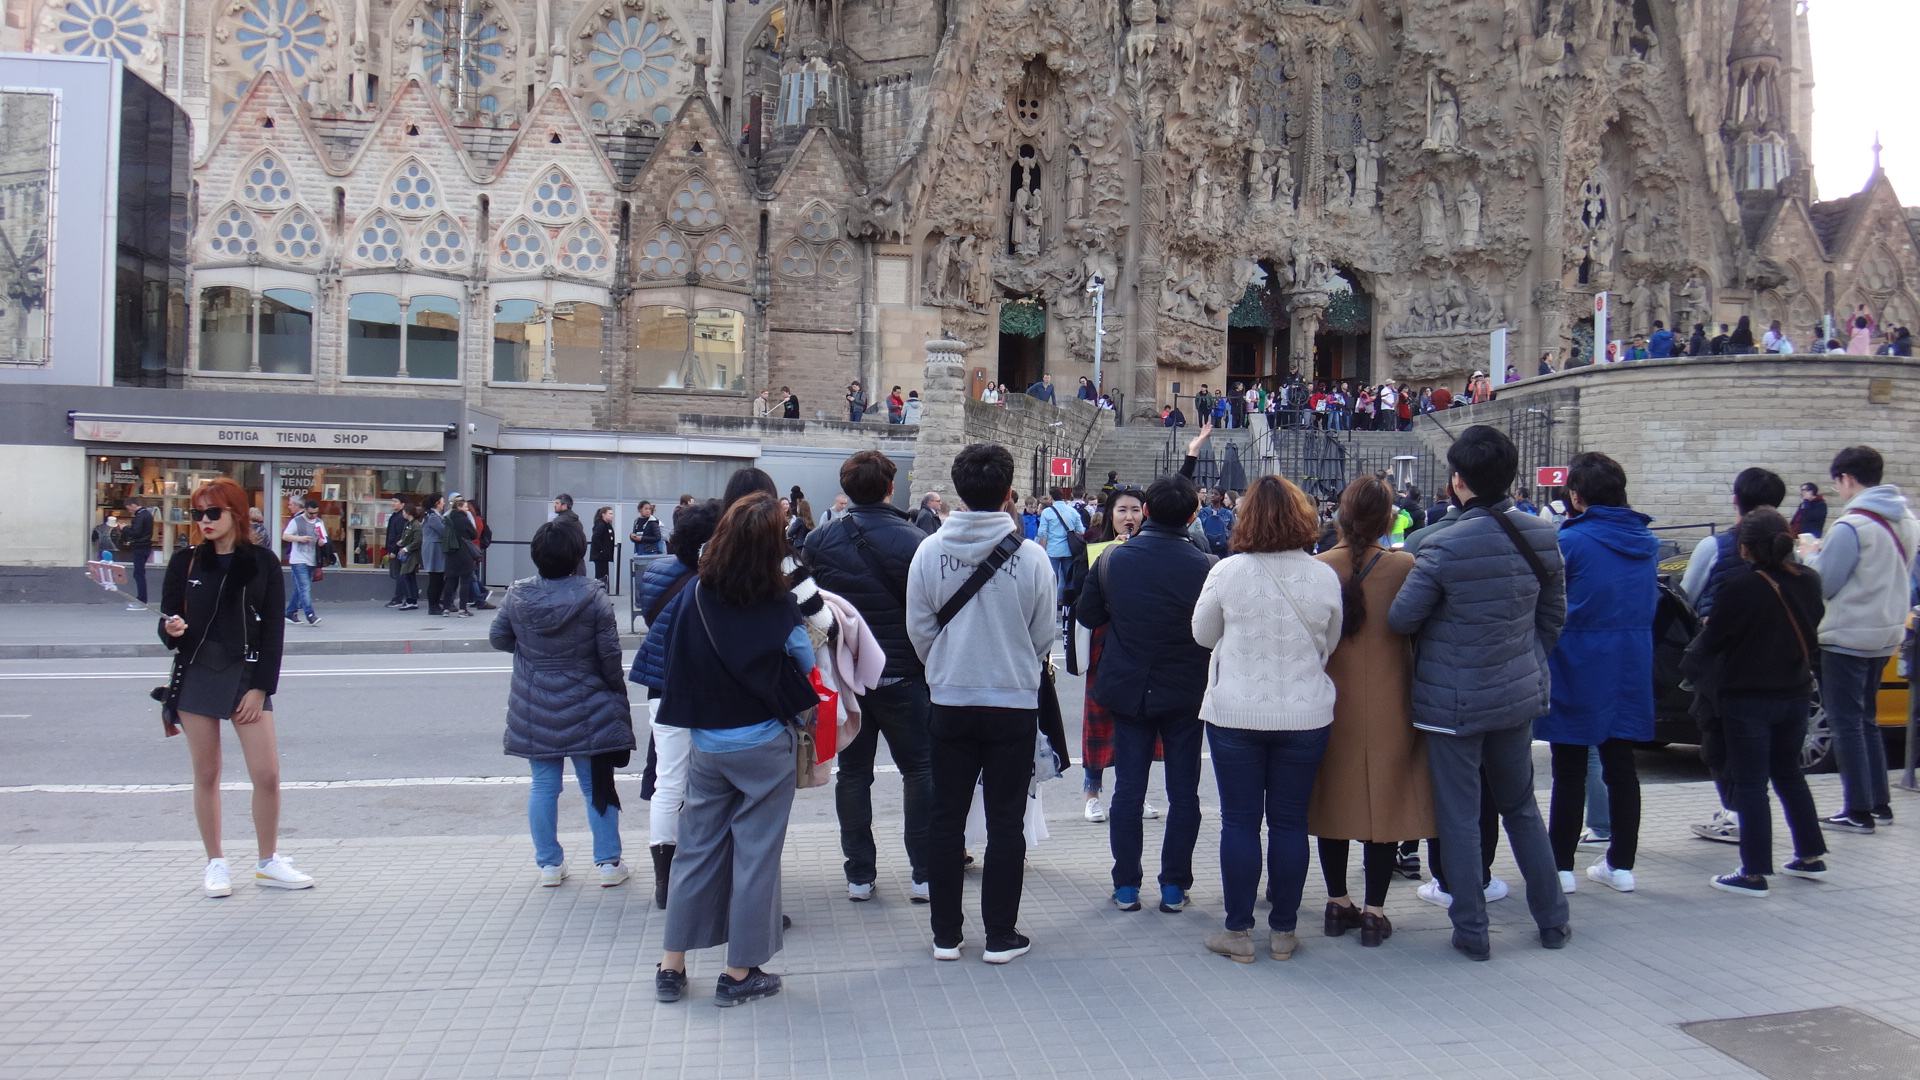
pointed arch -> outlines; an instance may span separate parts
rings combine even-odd
[[[415,262],[422,267],[450,270],[467,268],[470,257],[470,245],[463,229],[449,216],[443,213],[429,220],[416,235],[414,242],[410,247]]]
[[[611,266],[612,245],[602,231],[590,220],[582,220],[562,235],[557,245],[557,263],[562,271],[584,276],[597,276],[605,274]]]
[[[692,248],[682,236],[665,224],[660,224],[644,233],[635,247],[635,271],[638,276],[652,280],[671,280],[683,278],[692,267]]]
[[[829,277],[840,278],[852,278],[857,271],[853,252],[846,242],[836,241],[828,245],[822,256],[820,265],[823,274]]]
[[[285,158],[276,150],[270,148],[259,152],[239,173],[236,180],[236,197],[250,205],[276,212],[296,202],[291,170]]]
[[[443,208],[443,190],[433,172],[417,157],[409,156],[398,163],[388,176],[382,189],[380,205],[387,211],[403,217],[423,217]]]
[[[542,168],[529,188],[526,199],[527,212],[536,219],[555,224],[570,222],[581,214],[581,190],[565,168],[555,163]]]
[[[806,241],[821,243],[838,238],[840,232],[838,214],[826,203],[819,199],[812,199],[801,208],[799,232]]]
[[[512,220],[498,233],[494,251],[495,265],[499,270],[515,273],[534,273],[547,268],[551,254],[551,239],[546,229],[523,216]]]
[[[258,253],[264,229],[256,215],[237,203],[228,203],[210,216],[205,236],[206,244],[216,258],[243,258]]]
[[[406,248],[403,224],[397,217],[384,210],[375,210],[364,215],[356,225],[348,245],[348,252],[353,262],[366,266],[385,266],[393,264],[404,257]]]
[[[724,283],[745,283],[750,273],[745,246],[727,229],[722,229],[701,241],[697,266],[701,275]]]
[[[807,245],[797,240],[790,240],[781,251],[775,265],[777,272],[784,276],[799,278],[814,276],[818,262],[817,254]]]
[[[295,263],[310,263],[318,260],[323,253],[326,239],[320,217],[297,203],[282,212],[270,225],[267,233],[268,249],[273,259]]]
[[[705,175],[697,171],[690,173],[683,179],[669,199],[669,218],[672,224],[690,231],[702,231],[719,225],[722,219],[717,189]]]

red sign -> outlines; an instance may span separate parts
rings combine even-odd
[[[1540,487],[1558,487],[1565,486],[1568,478],[1569,471],[1568,467],[1541,467],[1536,470],[1536,484]]]
[[[1063,457],[1056,457],[1051,459],[1050,475],[1054,477],[1071,477],[1073,474],[1072,459]]]

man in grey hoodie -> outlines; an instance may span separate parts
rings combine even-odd
[[[1013,518],[1001,509],[1012,495],[1013,459],[1002,446],[975,443],[958,452],[951,471],[954,490],[967,509],[953,512],[941,528],[919,546],[909,567],[906,632],[925,667],[929,695],[933,806],[926,847],[935,960],[958,960],[962,943],[962,897],[965,820],[979,782],[989,834],[981,890],[986,962],[1003,964],[1027,952],[1031,944],[1017,929],[1025,853],[1023,815],[1034,763],[1042,669],[1058,640],[1054,573],[1043,548],[1022,538]],[[947,608],[983,564],[998,567],[955,612]]]
[[[1883,484],[1884,462],[1880,453],[1867,445],[1845,448],[1833,460],[1829,472],[1846,507],[1821,541],[1804,540],[1801,555],[1819,574],[1827,610],[1818,629],[1821,667],[1821,693],[1846,794],[1844,811],[1822,821],[1822,826],[1857,833],[1874,833],[1877,824],[1892,824],[1887,760],[1876,722],[1876,698],[1884,665],[1902,643],[1916,556],[1920,551],[1920,527],[1896,484]]]

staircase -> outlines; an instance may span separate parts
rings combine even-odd
[[[1275,473],[1295,482],[1317,498],[1336,498],[1349,479],[1380,471],[1414,482],[1424,496],[1433,494],[1443,481],[1443,465],[1415,432],[1322,432],[1299,429],[1283,429],[1269,433],[1262,422],[1252,429],[1216,429],[1203,449],[1194,474],[1201,487],[1218,485],[1231,446],[1245,480],[1234,479],[1236,488],[1263,474]],[[1144,487],[1160,475],[1177,471],[1196,428],[1169,429],[1136,424],[1108,431],[1088,461],[1085,476],[1090,491],[1104,484],[1108,470],[1117,472],[1119,483]]]

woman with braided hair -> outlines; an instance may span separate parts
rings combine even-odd
[[[1309,807],[1308,829],[1316,838],[1329,898],[1325,911],[1324,933],[1332,938],[1358,928],[1362,946],[1379,946],[1393,931],[1382,907],[1394,872],[1398,842],[1436,835],[1424,736],[1410,724],[1411,651],[1409,639],[1388,628],[1387,612],[1415,563],[1414,555],[1382,547],[1397,509],[1392,488],[1383,478],[1371,475],[1354,479],[1343,492],[1336,516],[1339,544],[1316,558],[1332,567],[1340,579],[1343,612],[1340,639],[1325,668],[1336,687],[1334,718]],[[1350,900],[1346,871],[1351,840],[1363,844],[1364,908]]]

